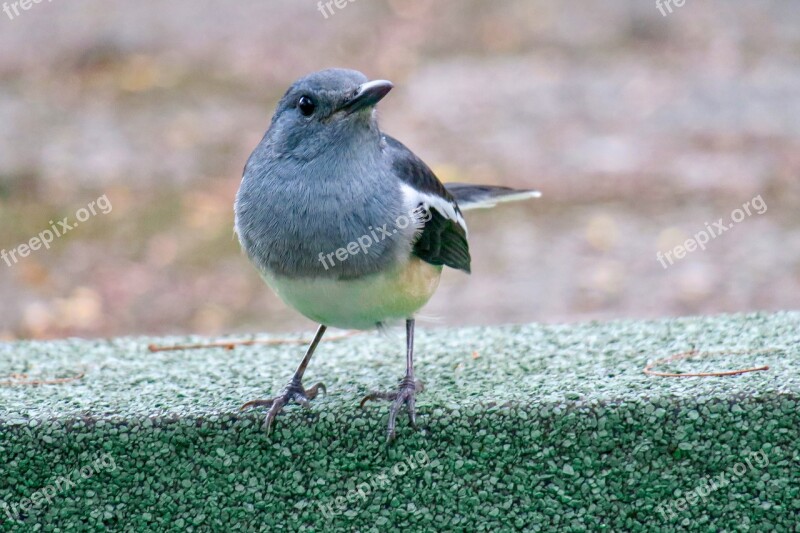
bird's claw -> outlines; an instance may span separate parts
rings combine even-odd
[[[272,398],[268,399],[250,401],[241,406],[240,410],[251,408],[264,407],[269,407],[263,427],[268,435],[271,430],[272,424],[275,418],[289,402],[293,401],[308,409],[309,402],[317,397],[320,390],[327,396],[327,390],[324,384],[318,383],[308,389],[304,389],[301,383],[292,381],[283,388],[279,394]]]
[[[359,405],[363,408],[368,401],[377,400],[379,399],[392,401],[387,429],[387,441],[390,442],[396,438],[396,419],[403,405],[407,406],[408,413],[411,426],[415,429],[417,428],[416,422],[415,399],[416,393],[424,390],[423,382],[414,380],[413,377],[406,377],[401,382],[398,390],[389,392],[382,392],[378,391],[372,392],[364,397]]]

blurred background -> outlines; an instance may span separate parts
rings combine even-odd
[[[483,182],[541,189],[541,200],[468,214],[474,275],[446,272],[440,290],[424,311],[427,326],[587,320],[798,308],[800,301],[800,4],[788,1],[689,1],[664,16],[653,1],[354,0],[323,14],[315,0],[156,1],[69,0],[33,4],[28,11],[0,12],[0,249],[13,250],[66,217],[71,219],[104,194],[114,210],[92,216],[49,245],[9,264],[0,259],[0,339],[179,333],[209,334],[310,329],[314,325],[283,305],[264,285],[234,239],[232,204],[246,159],[264,133],[277,100],[295,78],[321,68],[341,65],[394,81],[396,88],[379,106],[382,129],[404,141],[446,181]],[[655,255],[669,250],[759,195],[769,210],[752,215],[665,269]]]

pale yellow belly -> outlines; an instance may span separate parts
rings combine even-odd
[[[266,272],[263,278],[283,301],[311,320],[329,326],[347,329],[370,329],[381,323],[407,319],[426,304],[438,286],[442,268],[412,257],[408,262],[390,272],[372,275],[363,279],[338,281],[324,278],[306,279],[295,279],[275,276]]]

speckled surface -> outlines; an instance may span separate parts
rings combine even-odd
[[[0,387],[0,531],[62,531],[95,530],[155,531],[260,530],[361,531],[510,530],[550,531],[793,530],[800,512],[800,312],[564,326],[534,325],[448,330],[417,329],[418,376],[427,384],[417,403],[421,431],[413,433],[402,416],[396,444],[386,447],[384,436],[388,405],[379,402],[359,410],[358,401],[368,389],[394,387],[404,370],[402,332],[387,335],[368,334],[322,344],[307,374],[307,384],[323,380],[330,394],[314,401],[310,411],[295,406],[279,417],[270,437],[260,431],[261,414],[237,412],[240,403],[279,390],[299,361],[303,347],[287,345],[149,353],[146,344],[204,340],[122,338],[110,341],[23,342],[0,345],[0,373],[50,377],[85,369],[84,379],[62,385]],[[646,362],[692,348],[733,352],[770,349],[764,352],[712,356],[665,365],[658,369],[692,372],[770,365],[770,370],[723,378],[659,378],[642,374]]]

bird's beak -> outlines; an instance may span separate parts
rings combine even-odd
[[[389,81],[385,80],[375,80],[360,85],[353,96],[340,108],[349,114],[368,107],[374,106],[393,88],[393,84]]]

